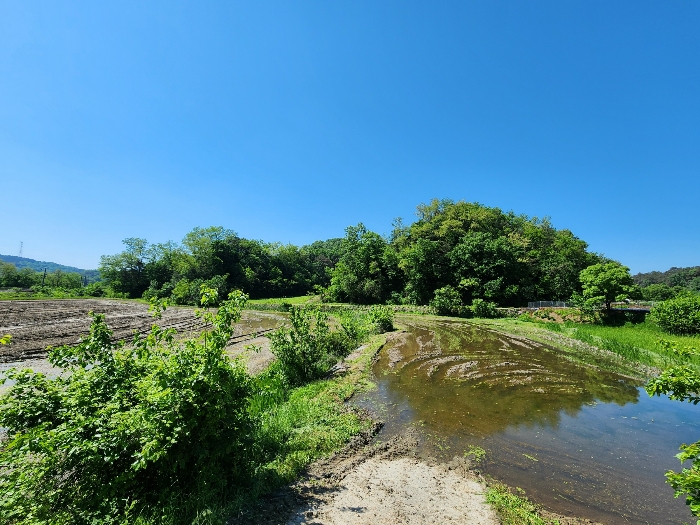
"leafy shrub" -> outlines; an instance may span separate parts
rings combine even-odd
[[[369,320],[373,325],[375,333],[385,333],[393,330],[393,310],[386,306],[378,306],[372,306],[369,312]]]
[[[199,293],[202,286],[216,290],[219,297],[226,289],[226,281],[228,274],[225,275],[216,275],[209,280],[195,279],[190,281],[184,278],[178,281],[172,289],[171,298],[176,304],[185,305],[196,305],[199,301]],[[162,293],[153,292],[150,288],[145,292],[145,298],[158,297],[163,297]]]
[[[109,292],[108,292],[107,288],[103,283],[99,282],[95,282],[88,285],[83,289],[83,294],[87,296],[94,297],[103,297],[107,296]]]
[[[667,394],[672,400],[687,401],[697,405],[700,401],[700,375],[697,370],[687,365],[672,367],[666,370],[658,377],[651,380],[645,388],[650,396]],[[675,497],[686,494],[686,503],[695,517],[700,516],[700,441],[690,444],[684,444],[680,447],[681,451],[677,456],[683,466],[687,461],[691,462],[690,468],[683,468],[680,472],[666,471],[667,482],[675,489]]]
[[[434,298],[430,301],[430,305],[437,311],[438,315],[448,315],[459,316],[465,314],[465,307],[462,300],[460,292],[455,288],[449,285],[435,290]]]
[[[472,313],[474,317],[481,318],[495,318],[500,317],[495,303],[486,301],[482,299],[474,299],[470,308]]]
[[[247,297],[237,291],[221,304],[216,314],[201,313],[208,328],[199,338],[176,342],[174,330],[164,330],[155,325],[145,338],[136,337],[131,348],[111,342],[112,334],[101,314],[94,314],[89,336],[74,347],[58,347],[49,352],[50,363],[69,372],[54,379],[30,370],[12,370],[6,375],[16,383],[0,399],[0,426],[5,427],[10,437],[0,450],[0,513],[6,523],[21,524],[105,523],[128,522],[179,504],[175,516],[191,524],[194,512],[214,496],[236,487],[247,478],[246,455],[250,447],[251,421],[246,409],[250,381],[242,364],[232,363],[223,351]],[[216,300],[215,290],[202,290],[209,305]]]
[[[673,334],[688,335],[700,333],[700,296],[692,295],[682,295],[675,298],[660,303],[654,307],[649,315],[649,319],[666,331]]]
[[[326,375],[339,358],[344,357],[348,354],[355,342],[346,332],[331,332],[328,322],[328,315],[315,306],[291,306],[290,313],[291,328],[282,327],[274,332],[270,337],[271,351],[277,358],[281,372],[289,385],[297,386],[322,377]]]

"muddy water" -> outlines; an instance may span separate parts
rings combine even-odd
[[[662,398],[649,398],[638,381],[577,365],[538,343],[512,338],[460,322],[440,322],[420,326],[418,321],[383,349],[374,369],[378,388],[358,403],[385,408],[386,434],[398,432],[408,424],[417,425],[426,437],[422,453],[450,458],[463,453],[471,445],[479,445],[489,452],[481,470],[511,486],[524,487],[527,495],[550,510],[567,515],[575,515],[610,524],[680,524],[694,521],[683,500],[673,499],[673,491],[665,482],[664,471],[680,467],[675,457],[679,444],[700,439],[700,408]]]

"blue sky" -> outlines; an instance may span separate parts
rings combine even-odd
[[[413,221],[415,206],[434,197],[473,201],[533,216],[549,216],[557,228],[568,228],[598,251],[627,264],[634,272],[700,264],[700,3],[693,1],[368,2],[30,2],[1,0],[0,17],[0,253],[16,255],[22,240],[26,257],[90,268],[96,267],[100,255],[120,252],[123,237],[144,237],[153,242],[179,240],[195,226],[224,225],[245,237],[300,244],[343,235],[344,227],[361,222],[379,233],[389,233],[393,217]]]

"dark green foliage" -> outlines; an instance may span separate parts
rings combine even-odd
[[[461,295],[457,289],[449,285],[435,290],[434,298],[430,301],[430,305],[435,309],[438,315],[455,316],[463,316],[465,307],[462,300]]]
[[[649,319],[666,331],[673,334],[686,334],[690,335],[700,333],[700,295],[683,294],[677,297],[660,303],[654,307],[649,315]]]
[[[507,306],[518,306],[535,299],[565,300],[581,288],[577,277],[582,269],[600,260],[597,256],[586,251],[586,244],[568,231],[554,229],[548,221],[514,214],[474,203],[433,200],[430,204],[418,206],[418,220],[407,228],[401,224],[393,231],[391,247],[395,252],[403,278],[403,289],[395,289],[402,301],[415,304],[439,304],[442,311],[451,315],[471,315],[465,309],[475,298]]]
[[[196,228],[187,234],[180,245],[169,243],[150,245],[143,239],[125,239],[126,250],[119,254],[102,257],[100,267],[103,278],[115,291],[127,294],[131,297],[160,298],[171,298],[179,304],[196,304],[199,287],[203,284],[217,289],[222,297],[233,289],[241,289],[254,298],[280,297],[304,295],[319,287],[327,287],[330,283],[329,269],[340,259],[340,239],[319,241],[303,248],[240,238],[232,231],[220,227]]]
[[[171,297],[178,302],[191,303],[196,296],[194,292],[201,283],[217,287],[222,295],[232,289],[242,289],[253,298],[277,298],[319,293],[325,300],[361,304],[397,304],[426,305],[435,299],[436,291],[447,287],[457,291],[464,307],[479,299],[505,306],[521,306],[530,300],[567,300],[576,292],[580,292],[579,274],[584,268],[602,261],[600,257],[587,251],[587,245],[567,230],[557,230],[547,221],[473,203],[434,200],[417,208],[418,220],[407,227],[398,219],[389,238],[384,238],[361,224],[347,228],[344,239],[333,239],[301,247],[242,239],[233,232],[220,227],[196,228],[185,236],[181,244],[148,245],[143,239],[127,239],[125,252],[103,257],[100,267],[104,280],[117,292],[126,293],[131,297]],[[223,275],[222,286],[211,280]]]
[[[641,289],[642,298],[647,301],[662,301],[670,299],[676,296],[680,290],[676,288],[673,288],[664,283],[660,283],[656,284],[651,284]]]
[[[495,318],[499,317],[498,311],[495,303],[486,301],[482,299],[473,299],[471,307],[471,312],[473,317],[482,318]]]
[[[7,288],[13,287],[24,288],[30,288],[30,287],[41,283],[41,274],[38,273],[29,268],[24,268],[19,271],[13,263],[8,263],[0,262],[0,287]]]
[[[681,268],[673,267],[665,272],[656,271],[645,273],[640,273],[633,276],[635,283],[644,288],[654,284],[664,284],[671,288],[678,288],[693,291],[700,291],[700,266]]]
[[[202,316],[208,328],[198,340],[175,341],[173,330],[162,330],[155,324],[151,332],[128,348],[111,342],[111,333],[102,315],[94,315],[90,335],[76,346],[51,349],[49,359],[53,365],[67,368],[68,373],[54,379],[26,370],[9,372],[8,377],[17,383],[0,398],[0,426],[8,428],[9,439],[0,451],[0,512],[4,523],[23,524],[101,523],[132,522],[138,516],[146,517],[176,505],[175,515],[184,522],[192,522],[194,512],[204,496],[233,490],[248,478],[247,461],[252,424],[247,411],[249,379],[242,365],[232,363],[223,351],[246,299],[238,292],[221,304],[216,315],[204,312]],[[216,292],[204,289],[204,304],[216,302]]]
[[[347,227],[346,236],[343,240],[342,249],[343,254],[333,271],[329,293],[331,299],[340,302],[349,302],[363,304],[370,304],[383,303],[390,297],[394,276],[398,273],[397,262],[387,242],[379,235],[366,229],[363,224],[353,227]]]

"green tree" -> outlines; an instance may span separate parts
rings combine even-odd
[[[617,262],[606,262],[592,265],[581,271],[579,276],[582,287],[582,298],[589,307],[596,307],[604,303],[607,312],[610,313],[612,302],[632,298],[639,293],[631,277],[629,268]]]
[[[651,301],[664,301],[673,298],[676,294],[675,289],[664,283],[655,283],[642,288],[641,289],[641,293],[644,300]]]
[[[396,261],[392,256],[388,243],[377,233],[369,231],[362,223],[355,227],[347,227],[343,245],[343,255],[332,273],[330,291],[331,296],[336,300],[363,304],[382,303],[388,299],[392,290],[391,276],[396,274],[395,269],[390,267],[395,265]]]
[[[141,297],[150,284],[145,271],[146,266],[149,260],[148,242],[144,239],[138,238],[129,238],[122,241],[126,248],[123,252],[110,256],[106,255],[101,257],[100,261],[99,270],[103,280],[117,292],[127,293],[132,298]]]

